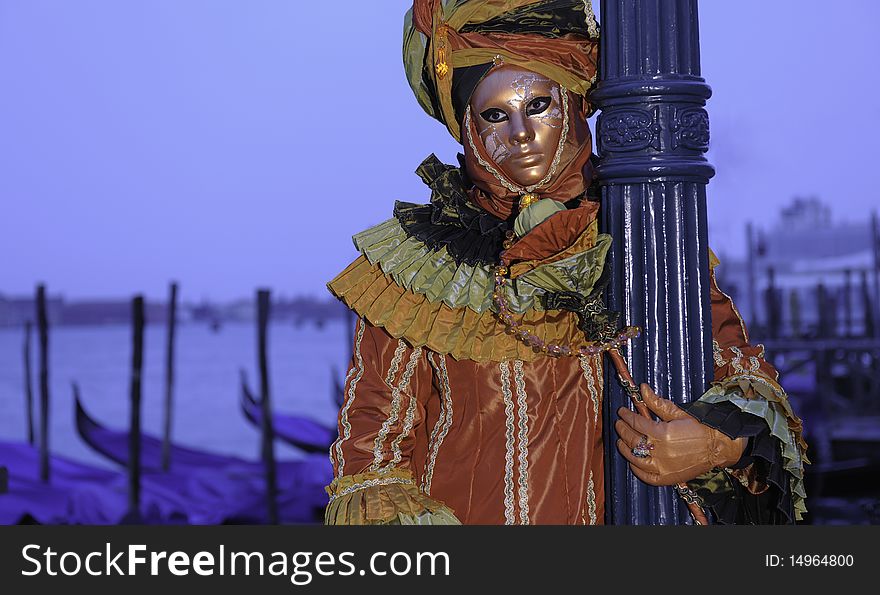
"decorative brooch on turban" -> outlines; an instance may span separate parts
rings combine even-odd
[[[519,66],[545,76],[584,98],[596,82],[599,32],[590,0],[414,0],[412,8],[405,17],[403,55],[408,81],[419,103],[429,115],[444,123],[454,138],[461,142],[461,117],[472,92],[484,74],[499,61]]]

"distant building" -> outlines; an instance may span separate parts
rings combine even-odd
[[[815,197],[795,199],[781,211],[778,223],[770,229],[755,229],[748,239],[746,261],[727,262],[718,270],[719,282],[725,292],[732,294],[746,321],[763,336],[817,334],[820,322],[829,326],[821,331],[825,334],[863,334],[872,322],[872,310],[874,306],[879,245],[876,219],[857,222],[834,222],[830,207]],[[826,320],[820,321],[821,310]]]
[[[61,297],[47,297],[47,318],[50,326],[63,326],[119,324],[129,324],[131,319],[131,302],[115,300],[90,300],[66,301]],[[0,327],[21,327],[28,321],[36,323],[36,303],[33,297],[8,297],[0,295]],[[145,307],[145,317],[148,324],[165,321],[167,309],[164,303],[146,302]]]
[[[47,317],[51,326],[85,326],[119,324],[131,324],[131,300],[77,300],[67,301],[57,296],[47,298]],[[346,308],[335,298],[319,299],[301,297],[288,300],[274,300],[270,310],[270,318],[275,321],[290,321],[298,326],[306,322],[314,323],[320,327],[328,320],[345,318]],[[222,323],[233,322],[245,323],[254,321],[256,314],[256,308],[253,299],[241,299],[223,304],[217,304],[203,301],[198,304],[182,304],[178,307],[177,320],[181,323],[191,322],[205,323],[218,328]],[[28,320],[36,321],[36,305],[33,297],[7,296],[0,294],[0,327],[22,327]],[[147,324],[165,324],[168,315],[167,304],[163,302],[146,302],[145,307],[145,317]]]
[[[37,317],[35,301],[33,297],[13,297],[0,294],[0,327],[9,326],[23,326],[28,320],[36,324]],[[63,305],[63,298],[47,296],[46,303],[47,317],[50,324],[56,324],[61,318],[61,313]]]

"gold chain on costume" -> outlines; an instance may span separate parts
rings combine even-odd
[[[400,434],[392,440],[392,459],[385,467],[381,467],[383,456],[383,444],[389,433],[391,428],[399,419],[402,392],[407,390],[411,379],[414,373],[416,365],[422,353],[422,347],[414,348],[412,353],[399,383],[392,389],[391,408],[388,418],[384,421],[374,441],[374,460],[369,470],[377,470],[383,473],[389,472],[403,458],[400,449],[400,442],[404,436],[411,428],[412,421],[409,409],[413,407],[415,396],[411,395],[404,424]]]
[[[492,296],[493,302],[497,309],[496,317],[506,326],[506,331],[539,353],[547,354],[554,357],[567,356],[582,356],[593,355],[618,348],[629,340],[638,336],[641,331],[639,327],[628,326],[623,329],[614,337],[601,343],[592,342],[585,345],[562,345],[548,342],[522,327],[521,323],[515,319],[509,308],[504,293],[508,280],[509,268],[503,264],[494,268],[495,284]],[[503,247],[508,248],[512,238],[513,231],[509,230],[507,239]]]
[[[353,484],[342,490],[329,496],[330,503],[339,498],[360,490],[372,487],[396,484],[412,485],[413,481],[411,479],[398,477],[386,477],[380,478],[369,479],[362,482]]]
[[[720,368],[727,364],[727,361],[723,357],[722,350],[717,340],[713,338],[712,342],[713,350],[713,355],[715,366]]]
[[[403,340],[399,339],[398,344],[393,355],[385,381],[388,386],[393,387],[393,383],[399,369],[399,366],[401,362],[407,346]]]

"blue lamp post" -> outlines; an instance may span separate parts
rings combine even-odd
[[[631,342],[626,353],[636,382],[648,382],[660,394],[682,403],[700,397],[712,379],[711,333],[706,208],[706,186],[715,171],[704,156],[709,144],[708,116],[704,106],[712,91],[700,75],[697,0],[603,0],[601,4],[601,79],[592,97],[601,110],[597,124],[598,174],[602,188],[602,229],[615,238],[611,253],[612,281],[608,296],[610,309],[621,312],[627,324],[641,326],[643,334]],[[687,511],[671,489],[644,486],[629,471],[610,434],[606,450],[606,522],[613,524],[683,524],[691,521]],[[629,401],[610,371],[606,381],[606,428],[612,428],[616,409]]]

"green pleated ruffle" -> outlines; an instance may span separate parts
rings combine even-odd
[[[354,245],[372,264],[377,265],[399,285],[415,293],[424,294],[430,302],[442,302],[452,308],[466,307],[478,313],[494,309],[492,294],[494,287],[493,271],[488,265],[474,266],[456,262],[444,247],[433,251],[416,238],[408,236],[395,217],[353,236]],[[575,291],[584,295],[589,294],[602,272],[606,255],[611,243],[611,237],[601,233],[592,248],[558,261],[538,266],[507,283],[505,296],[512,311],[519,314],[532,310],[543,310],[542,297],[549,291]]]
[[[777,394],[775,390],[765,397],[745,398],[739,382],[748,382],[748,378],[742,377],[728,380],[713,386],[698,400],[712,404],[727,401],[738,407],[741,411],[762,418],[767,424],[771,434],[779,440],[782,446],[783,468],[789,474],[795,518],[799,521],[807,510],[805,504],[806,494],[803,475],[803,466],[805,459],[799,446],[799,441],[788,425],[790,407],[785,393]]]
[[[544,291],[553,291],[557,292],[574,291],[584,295],[590,294],[602,273],[607,253],[611,246],[611,236],[607,234],[599,234],[593,247],[563,259],[537,266],[532,270],[517,277],[514,281],[540,288]]]
[[[558,212],[566,210],[566,207],[558,201],[552,200],[538,200],[538,201],[526,207],[516,218],[514,224],[514,231],[518,237],[521,237],[551,216]]]
[[[355,246],[371,264],[377,265],[400,286],[426,296],[430,302],[442,302],[452,308],[468,307],[479,313],[490,308],[492,301],[493,277],[488,266],[473,266],[463,263],[458,265],[444,247],[434,251],[415,238],[408,236],[395,217],[353,236]],[[512,310],[520,304],[511,302]]]

